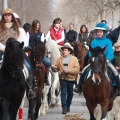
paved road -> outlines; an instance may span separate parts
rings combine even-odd
[[[67,116],[63,115],[62,113],[62,109],[61,107],[57,107],[49,109],[49,110],[46,116],[41,116],[37,119],[39,120],[89,120],[89,114],[87,108],[85,104],[85,100],[83,96],[84,95],[79,95],[75,93],[73,99],[71,107],[71,110],[69,114],[67,114]],[[23,120],[27,120],[27,118],[28,104],[27,99],[26,99],[24,107],[24,115]],[[110,120],[114,120],[113,119],[111,114]],[[73,117],[74,119],[71,118]],[[67,118],[68,116],[68,119]]]
[[[66,115],[71,115],[70,117],[76,117],[77,119],[78,115],[82,117],[79,118],[86,118],[84,119],[79,119],[82,120],[88,120],[89,118],[88,111],[85,105],[85,100],[83,96],[81,95],[79,96],[78,94],[74,94],[74,97],[72,102],[71,109],[70,113]],[[57,107],[53,108],[49,109],[49,110],[46,116],[41,116],[37,119],[40,120],[65,120],[65,115],[62,115],[62,108],[60,107]],[[27,120],[28,103],[26,99],[24,107],[24,114],[23,119],[26,120]],[[67,116],[66,117],[67,120]],[[69,118],[68,120],[70,120]]]

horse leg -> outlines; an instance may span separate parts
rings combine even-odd
[[[43,90],[43,97],[41,109],[41,115],[46,115],[47,110],[48,112],[48,108],[47,95],[48,94],[50,87],[49,86],[45,86]]]
[[[1,103],[1,97],[0,100],[0,120],[2,120],[2,115],[3,113]]]
[[[106,117],[108,109],[109,104],[109,100],[106,100],[101,103],[102,111],[102,115],[101,120],[107,119],[106,118]]]
[[[10,116],[11,120],[16,120],[17,114],[17,112],[20,106],[22,99],[23,98],[20,99],[16,101],[12,101],[10,105]],[[14,99],[16,99],[15,97]]]
[[[113,103],[113,115],[115,120],[120,120],[120,96],[117,96]]]
[[[9,109],[9,101],[5,99],[2,98],[1,101],[1,105],[3,113],[2,120],[10,120]]]
[[[31,98],[30,100],[29,98],[29,104],[28,117],[29,120],[35,120],[34,115],[34,110],[35,102],[35,98]]]
[[[22,102],[18,111],[18,119],[23,119],[23,110],[24,104],[26,93],[26,92],[25,90],[24,96],[22,100]]]
[[[56,99],[55,90],[57,86],[57,84],[59,81],[59,79],[58,72],[56,73],[54,73],[54,81],[51,88],[51,93],[52,97],[51,102],[51,107],[55,107]]]
[[[34,117],[35,115],[35,120],[38,118],[38,115],[41,104],[41,96],[38,97],[37,95],[36,99],[36,103]]]
[[[57,89],[56,100],[56,107],[60,107],[61,106],[60,93],[60,82],[58,82],[57,88],[56,91]]]
[[[94,116],[94,110],[96,106],[97,105],[90,104],[93,102],[89,101],[86,101],[86,104],[90,114],[90,120],[96,120]]]
[[[97,104],[97,106],[94,110],[94,115],[96,119],[96,120],[100,120],[102,113],[101,112],[102,110],[100,109],[102,109],[100,104]]]

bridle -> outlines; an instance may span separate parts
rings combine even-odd
[[[33,59],[35,64],[35,68],[39,68],[40,69],[44,68],[44,62],[42,61],[36,61],[36,57],[36,53],[38,56],[37,57],[41,58],[40,57],[40,55],[39,54],[39,53],[35,51],[35,46],[33,49]]]
[[[16,73],[18,73],[23,72],[23,68],[17,69],[19,70],[14,70],[12,66],[8,66],[7,69],[11,76],[14,78]]]

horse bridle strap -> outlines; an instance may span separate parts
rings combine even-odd
[[[36,63],[36,67],[44,67],[43,63]]]
[[[21,69],[14,71],[12,67],[13,66],[9,66],[8,68],[7,66],[7,69],[13,78],[14,76],[15,78],[15,73],[19,72],[23,72],[23,69]],[[9,69],[10,67],[11,69],[12,70]]]

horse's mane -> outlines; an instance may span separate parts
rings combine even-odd
[[[16,63],[21,65],[22,63],[23,65],[24,60],[24,56],[22,48],[23,48],[24,43],[21,43],[16,40],[13,38],[9,38],[6,43],[6,46],[4,54],[3,63],[3,64],[7,64],[13,60],[15,62],[16,60]]]
[[[102,48],[98,46],[99,47],[92,48],[90,45],[90,52],[92,53],[92,57],[98,57],[99,55],[103,55],[103,60],[105,61],[102,62],[104,66],[104,70],[107,70],[107,67],[106,58],[104,54],[104,52],[106,48],[107,47]]]
[[[57,44],[54,40],[48,39],[48,41],[46,43],[46,49],[50,50],[51,52],[51,56],[50,60],[51,64],[55,64],[56,62],[56,61],[60,55],[60,52]]]

